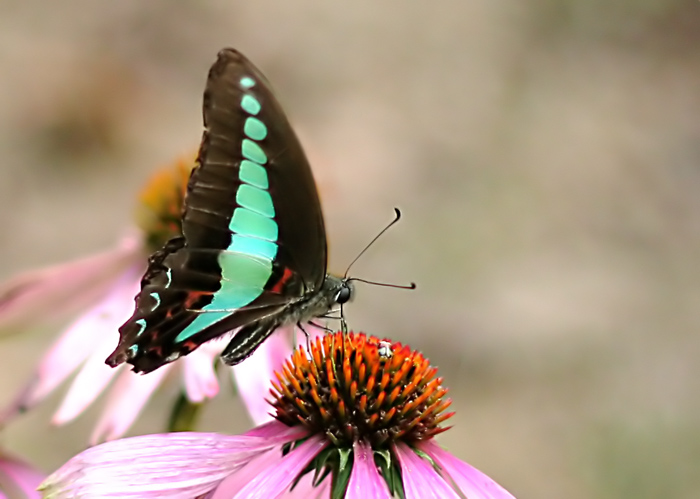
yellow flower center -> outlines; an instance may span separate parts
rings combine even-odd
[[[195,164],[193,158],[182,158],[171,165],[161,169],[154,174],[143,188],[139,197],[140,202],[136,213],[138,226],[144,231],[148,248],[152,251],[159,249],[171,238],[181,235],[181,215],[184,198],[190,173]]]

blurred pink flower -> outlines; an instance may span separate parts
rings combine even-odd
[[[93,304],[111,288],[115,279],[129,268],[137,266],[141,268],[145,265],[145,256],[140,236],[133,232],[122,239],[115,249],[73,261],[49,267],[22,273],[0,284],[0,334],[5,335],[38,327],[44,327],[61,319],[68,317]]]
[[[32,499],[42,497],[37,489],[41,482],[45,479],[46,475],[41,473],[28,464],[16,458],[7,455],[0,451],[0,498],[17,498]]]
[[[118,328],[131,315],[134,305],[133,298],[138,291],[145,262],[144,250],[138,237],[128,235],[114,252],[106,253],[112,259],[89,257],[82,262],[70,262],[64,270],[61,265],[32,273],[35,277],[31,288],[24,288],[30,296],[26,297],[21,289],[14,294],[15,298],[0,310],[0,320],[6,311],[15,321],[21,318],[23,309],[37,316],[36,310],[51,308],[40,299],[51,300],[55,290],[63,286],[80,294],[72,280],[83,281],[98,274],[95,262],[112,267],[102,275],[110,276],[109,286],[96,303],[65,329],[50,349],[45,353],[32,377],[0,419],[0,423],[5,423],[16,415],[33,407],[51,393],[75,371],[79,370],[60,406],[53,417],[52,424],[61,425],[74,419],[93,403],[112,380],[116,378],[104,411],[93,432],[91,442],[114,439],[122,435],[134,421],[154,391],[171,371],[180,370],[189,400],[196,403],[217,395],[218,384],[213,367],[215,358],[223,346],[206,345],[179,363],[161,369],[149,376],[139,376],[125,369],[113,369],[105,365],[104,360],[118,340]],[[24,305],[31,299],[32,310]],[[26,316],[24,322],[30,321],[32,317]]]
[[[217,395],[220,386],[213,365],[226,343],[212,340],[191,354],[146,376],[137,375],[124,366],[114,369],[105,365],[105,359],[118,343],[118,328],[133,314],[134,296],[138,293],[148,254],[170,237],[179,233],[179,215],[190,166],[188,162],[180,161],[170,168],[157,173],[142,192],[139,216],[141,229],[124,237],[115,249],[79,260],[22,274],[0,285],[0,331],[14,331],[44,325],[58,316],[84,309],[82,315],[66,328],[41,359],[31,379],[0,416],[0,426],[42,401],[72,374],[78,371],[66,395],[52,419],[53,424],[62,425],[78,417],[113,382],[105,408],[90,438],[91,443],[114,439],[123,435],[134,422],[154,391],[161,385],[166,377],[181,376],[186,396],[191,403],[200,403]],[[270,420],[269,409],[261,395],[267,393],[274,369],[278,368],[293,349],[289,330],[275,333],[249,360],[232,369],[225,367],[239,383],[241,397],[248,405],[252,419],[257,424]]]
[[[45,496],[58,499],[77,497],[166,498],[319,498],[342,497],[354,499],[403,497],[421,499],[431,498],[512,499],[512,495],[484,474],[453,456],[434,442],[433,437],[447,429],[439,425],[452,415],[443,412],[450,404],[437,372],[421,354],[404,347],[361,334],[338,334],[315,340],[310,353],[298,349],[279,374],[270,398],[277,419],[238,436],[207,433],[177,433],[141,436],[105,443],[78,454],[48,478],[40,487]]]
[[[108,253],[110,259],[86,258],[83,265],[79,262],[68,263],[65,271],[59,266],[35,272],[32,286],[23,289],[32,296],[25,297],[21,289],[14,293],[15,299],[0,308],[0,321],[6,310],[12,320],[27,323],[36,312],[47,307],[40,299],[53,300],[55,290],[64,286],[73,290],[71,279],[85,280],[87,275],[97,275],[96,262],[120,268],[121,275],[113,268],[104,274],[111,276],[111,285],[92,307],[66,328],[40,361],[32,378],[0,417],[0,426],[20,413],[30,409],[48,396],[74,372],[79,371],[51,422],[59,426],[70,422],[90,406],[114,379],[105,408],[90,438],[91,443],[114,439],[123,435],[133,423],[153,393],[168,375],[180,375],[189,402],[200,403],[217,395],[219,386],[213,365],[226,342],[213,341],[203,345],[191,354],[146,376],[135,374],[124,365],[114,369],[107,366],[104,361],[118,341],[118,328],[133,313],[133,297],[138,293],[145,260],[137,238],[130,236],[123,241],[118,250]],[[269,407],[261,395],[268,392],[273,372],[293,350],[289,330],[276,333],[257,350],[252,357],[230,370],[254,423],[259,424],[270,420]]]

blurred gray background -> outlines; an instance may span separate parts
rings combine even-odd
[[[331,268],[340,272],[400,206],[405,216],[353,269],[353,276],[420,285],[415,293],[361,285],[347,314],[352,328],[403,341],[423,351],[441,371],[458,411],[442,443],[522,498],[692,498],[700,486],[700,366],[700,4],[693,0],[375,1],[173,1],[3,0],[0,11],[0,277],[109,248],[131,223],[136,193],[154,169],[196,149],[201,135],[201,99],[206,73],[220,48],[233,45],[253,60],[269,77],[306,147],[322,194],[331,248]],[[67,428],[49,429],[46,422],[60,399],[56,396],[0,434],[0,444],[51,471],[84,446],[98,411],[92,410]],[[2,339],[0,402],[8,401],[59,328]],[[239,433],[250,426],[237,399],[223,395],[207,408],[201,429]],[[160,431],[175,389],[173,385],[150,404],[132,433]]]

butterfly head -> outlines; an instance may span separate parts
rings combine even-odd
[[[341,278],[343,279],[339,279],[338,288],[335,295],[334,299],[335,303],[341,305],[348,302],[352,301],[355,292],[354,287],[350,281],[346,278]]]
[[[337,306],[339,306],[341,330],[347,333],[347,327],[344,315],[343,305],[351,301],[354,297],[354,286],[349,278],[344,276],[340,277],[331,274],[327,274],[323,284],[323,290],[320,294],[324,296],[326,301],[325,306],[326,311],[333,309]]]

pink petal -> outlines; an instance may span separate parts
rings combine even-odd
[[[135,232],[124,238],[116,249],[70,262],[20,274],[0,285],[0,331],[22,330],[69,315],[94,302],[108,290],[114,278],[126,268],[142,260],[142,237]]]
[[[254,424],[258,425],[268,421],[272,420],[270,404],[266,400],[272,387],[271,381],[274,377],[274,372],[280,370],[285,360],[291,356],[293,342],[291,337],[296,336],[296,342],[301,348],[306,348],[306,335],[292,327],[278,330],[259,347],[250,358],[232,368],[235,383]],[[321,336],[326,333],[321,329],[307,324],[305,328],[309,335],[309,341],[313,341],[317,336]]]
[[[285,456],[280,459],[278,455],[271,458],[265,467],[234,496],[235,499],[244,499],[253,497],[274,498],[288,491],[291,485],[296,478],[307,465],[328,443],[322,436],[314,435]]]
[[[66,329],[59,339],[44,356],[33,379],[19,394],[0,420],[4,422],[18,413],[31,407],[43,399],[59,385],[102,344],[103,349],[107,349],[105,338],[113,333],[114,337],[111,343],[115,343],[118,338],[116,330],[129,315],[133,306],[133,297],[139,288],[139,271],[135,266],[125,272],[113,286],[112,290],[95,306]],[[72,417],[81,412],[86,405],[78,408],[69,407],[75,402],[68,402],[67,414],[58,418],[64,421],[70,419],[69,414],[73,412]],[[93,398],[97,396],[103,387],[96,386],[98,379],[88,374],[88,384],[98,389]],[[102,380],[108,382],[112,374],[103,369],[97,369],[103,373]],[[91,361],[96,364],[103,363],[103,359]],[[109,355],[109,350],[98,355]]]
[[[281,448],[272,448],[254,457],[250,461],[223,480],[212,494],[210,499],[229,499],[233,497],[252,479],[259,474],[262,470],[266,469],[270,461],[279,461],[281,458]]]
[[[430,463],[416,454],[412,449],[405,444],[399,443],[392,447],[401,467],[404,490],[407,499],[433,499],[454,498],[458,499],[460,497],[444,479],[438,474]]]
[[[477,469],[460,460],[439,446],[435,441],[431,439],[418,445],[418,448],[430,456],[449,476],[466,496],[470,499],[516,499],[510,493],[497,483]]]
[[[121,437],[133,423],[153,393],[160,385],[163,379],[173,365],[169,364],[147,375],[140,375],[127,370],[122,371],[110,394],[107,404],[90,438],[91,445]]]
[[[177,433],[139,436],[108,442],[89,449],[77,455],[50,476],[41,486],[45,495],[55,498],[90,497],[149,498],[153,497],[174,498],[191,498],[208,492],[227,476],[243,466],[259,453],[288,442],[288,431],[273,437],[230,436],[208,433]]]
[[[251,357],[232,368],[234,379],[240,395],[247,408],[253,422],[258,425],[272,420],[270,404],[266,400],[272,386],[270,381],[274,375],[274,371],[280,369],[285,359],[291,355],[292,350],[288,332],[280,329],[258,347]]]
[[[2,491],[10,492],[11,491],[22,492],[22,497],[29,499],[39,498],[40,496],[36,489],[46,476],[26,463],[17,459],[9,457],[5,455],[0,455],[0,497],[4,497]],[[10,498],[15,496],[10,493]]]
[[[183,374],[185,389],[189,400],[194,403],[200,403],[207,399],[215,397],[218,393],[219,389],[219,385],[214,367],[215,360],[222,350],[224,346],[219,342],[210,342],[203,345],[189,355],[183,358],[177,363],[183,367]]]
[[[373,452],[371,446],[363,442],[355,442],[353,452],[354,460],[350,480],[346,492],[346,499],[391,499],[391,495],[385,481],[379,473],[375,464]]]
[[[260,454],[254,458],[247,464],[225,479],[217,486],[216,490],[209,499],[229,499],[234,496],[252,479],[268,468],[270,462],[278,462],[281,458],[281,448],[273,448]],[[303,476],[296,485],[292,491],[288,491],[278,496],[285,499],[313,499],[330,498],[330,479],[326,478],[322,484],[317,487],[313,487],[313,472]]]
[[[245,433],[246,436],[251,436],[265,438],[278,438],[281,436],[286,437],[288,441],[294,441],[303,438],[307,435],[308,431],[300,426],[296,426],[290,427],[276,420],[272,421],[256,427]]]
[[[87,407],[93,403],[104,390],[109,383],[122,369],[113,369],[104,364],[104,359],[110,352],[113,346],[112,341],[104,341],[92,354],[73,381],[67,393],[53,417],[51,423],[57,425],[62,425],[71,421],[83,412]]]
[[[133,298],[139,289],[139,272],[134,267],[121,278],[104,300],[76,322],[72,329],[84,331],[80,333],[91,345],[90,357],[73,382],[69,391],[54,417],[54,424],[63,424],[73,419],[96,399],[117,371],[105,365],[104,361],[118,341],[118,329],[133,311]],[[58,372],[64,366],[76,367],[75,363],[68,352],[62,349],[54,352],[51,364],[42,364],[41,370],[42,374],[46,371],[46,377],[50,378],[52,365]],[[96,338],[101,341],[95,343]]]
[[[242,488],[255,477],[268,468],[270,462],[279,462],[282,457],[281,448],[275,447],[264,453],[259,454],[243,467],[222,481],[210,499],[229,499],[239,493]],[[289,427],[277,421],[273,421],[250,431],[245,435],[253,435],[265,439],[279,435],[286,435],[287,441],[293,441],[306,437],[307,431],[299,427]],[[301,479],[294,491],[288,492],[281,497],[309,499],[316,497],[313,493],[317,492],[323,494],[317,497],[331,497],[327,494],[322,493],[329,488],[323,485],[318,488],[313,488],[310,480],[305,479],[313,476],[308,475]]]

